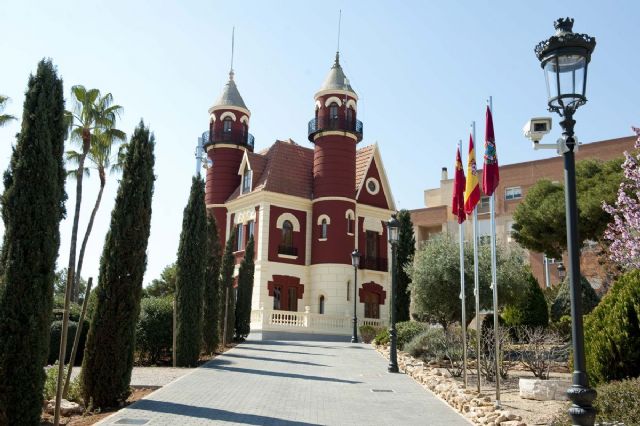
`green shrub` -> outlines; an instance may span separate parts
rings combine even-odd
[[[58,370],[59,366],[57,361],[51,367],[47,368],[45,382],[43,390],[43,398],[47,400],[55,399],[57,387]],[[68,392],[66,400],[82,403],[81,396],[79,379],[79,375],[70,381]],[[66,368],[65,370],[65,378],[66,376]]]
[[[560,285],[556,298],[550,308],[551,320],[555,322],[559,320],[562,316],[571,315],[571,307],[569,287],[569,281],[567,277]],[[582,306],[583,315],[590,313],[599,303],[600,299],[585,277],[581,277],[581,284]]]
[[[384,328],[382,328],[377,334],[374,339],[374,343],[378,345],[388,345],[389,343],[390,337],[388,329]]]
[[[558,321],[551,323],[551,328],[555,331],[567,342],[571,337],[571,318],[569,315],[565,315],[560,317]]]
[[[50,331],[50,337],[49,350],[47,364],[50,365],[58,361],[60,345],[60,340],[63,321],[59,320],[51,322]],[[85,343],[89,328],[89,322],[85,321],[81,332],[78,349],[76,355],[74,365],[81,365],[83,359]],[[65,363],[69,362],[77,328],[77,322],[69,321],[68,326],[67,343],[65,355]]]
[[[433,360],[437,360],[441,359],[445,343],[445,334],[443,328],[430,328],[416,336],[404,346],[404,350],[414,357],[422,359],[426,361]]]
[[[403,350],[405,345],[409,343],[412,340],[418,335],[428,330],[429,326],[428,324],[418,322],[414,321],[398,322],[397,325],[397,343],[398,349]]]
[[[376,336],[380,331],[382,329],[379,327],[375,327],[371,325],[363,325],[359,327],[359,330],[363,343],[371,343],[371,342]]]
[[[598,306],[585,319],[585,347],[587,371],[594,383],[601,383],[607,381],[640,376],[640,270],[635,270],[620,277]]]
[[[597,417],[597,422],[622,422],[626,425],[637,425],[640,420],[640,378],[619,381],[613,381],[609,383],[603,384],[597,387],[597,397],[595,401],[594,406],[598,412]]]
[[[141,309],[136,328],[136,349],[139,355],[139,360],[145,360],[154,364],[158,363],[164,355],[171,353],[172,343],[173,315],[172,296],[167,297],[150,297],[142,299],[141,304]]]

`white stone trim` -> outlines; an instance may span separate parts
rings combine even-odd
[[[298,256],[295,256],[283,254],[278,253],[278,257],[280,258],[289,259],[298,259]]]
[[[248,109],[236,106],[230,105],[217,105],[210,107],[208,111],[211,115],[214,111],[223,110],[232,110],[241,112],[245,114],[250,117],[251,115],[250,111]]]
[[[354,220],[355,218],[355,214],[353,210],[351,209],[347,209],[345,213],[345,218],[347,219]]]
[[[370,231],[374,231],[380,233],[378,234],[382,234],[384,229],[381,220],[376,218],[370,217],[364,217],[363,224],[363,232]]]
[[[210,122],[215,122],[216,120],[216,118],[215,114],[211,113],[210,116]]]
[[[314,203],[322,201],[345,201],[353,203],[354,199],[349,198],[345,197],[329,196],[325,197],[322,197],[316,198],[312,200],[312,203]]]
[[[245,224],[250,221],[254,221],[255,223],[256,215],[255,208],[250,208],[240,211],[232,212],[235,214],[234,217],[234,224]]]
[[[341,99],[335,96],[330,96],[332,97],[327,98],[324,104],[325,107],[329,107],[331,103],[336,102],[340,108],[343,104],[343,103]]]
[[[316,109],[320,109],[322,108],[322,104],[318,99],[317,101],[316,99],[315,104]]]
[[[245,115],[243,115],[240,120],[241,123],[246,123],[248,126],[249,122],[249,118]]]
[[[230,144],[209,144],[205,147],[207,152],[215,148],[224,148],[239,149],[245,151],[246,151],[245,147],[240,145]]]
[[[377,179],[373,177],[370,177],[366,179],[365,183],[365,187],[368,193],[372,195],[376,195],[379,193],[380,189],[380,184]],[[375,190],[370,190],[369,185],[370,182],[373,182],[375,186]]]
[[[314,136],[314,143],[317,138],[318,138],[322,136],[332,136],[330,135],[349,137],[353,139],[353,140],[357,142],[357,137],[353,133],[346,131],[342,131],[332,130],[330,131],[323,131],[317,132]]]
[[[207,204],[206,207],[207,209],[212,208],[225,208],[227,207],[226,204]]]
[[[330,94],[345,95],[349,96],[355,99],[355,100],[359,100],[357,95],[354,91],[350,91],[341,89],[324,89],[326,90],[321,90],[317,92],[314,96],[314,100],[322,96]]]
[[[294,232],[300,232],[300,225],[298,219],[292,214],[288,212],[285,212],[280,215],[277,220],[276,225],[277,229],[282,229],[284,221],[288,220],[292,223]]]
[[[377,142],[374,146],[374,152],[371,158],[369,163],[366,168],[365,177],[369,172],[371,165],[371,163],[375,161],[378,167],[378,171],[380,176],[381,186],[383,190],[390,210],[395,212],[396,208],[395,205],[395,201],[391,192],[390,187],[388,180],[386,171],[382,162],[380,151]],[[356,200],[359,198],[361,191],[364,186],[365,180],[363,179],[360,183],[359,187],[356,193]],[[323,132],[319,132],[316,136],[322,133]],[[314,139],[315,142],[315,136]]]
[[[331,222],[330,218],[327,214],[323,214],[319,216],[317,220],[317,225],[321,225],[323,220],[326,219],[326,222],[328,226]]]
[[[220,120],[223,120],[228,117],[231,117],[234,122],[237,121],[236,115],[232,112],[228,111],[226,111],[220,115]]]
[[[355,100],[351,99],[349,99],[346,104],[347,108],[351,108],[355,111],[357,112],[357,105]]]
[[[318,241],[322,242],[327,241],[327,238],[319,238]]]

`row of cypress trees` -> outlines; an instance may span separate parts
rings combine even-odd
[[[45,376],[43,368],[48,350],[56,262],[60,240],[59,223],[66,213],[64,143],[67,130],[64,105],[63,83],[50,59],[39,62],[35,76],[30,76],[25,98],[22,124],[8,169],[4,174],[4,192],[0,200],[5,231],[0,260],[0,424],[39,425],[42,408],[42,395]],[[97,305],[88,336],[82,374],[84,400],[93,402],[94,407],[114,406],[128,396],[133,357],[135,325],[138,316],[150,226],[154,176],[154,138],[141,121],[131,140],[100,264]]]
[[[200,353],[213,354],[220,343],[245,338],[249,333],[250,316],[254,269],[254,242],[251,236],[245,250],[245,256],[239,269],[237,293],[234,287],[235,254],[235,233],[230,234],[222,254],[215,218],[207,213],[204,201],[205,189],[203,180],[198,176],[193,176],[189,199],[183,214],[183,220],[177,260],[176,292],[175,296],[177,320],[176,345],[176,366],[197,366]]]

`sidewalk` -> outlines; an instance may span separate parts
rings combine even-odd
[[[404,374],[388,374],[386,361],[368,345],[330,342],[294,341],[267,341],[249,340],[99,423],[101,425],[178,425],[182,426],[212,424],[287,425],[470,425],[467,420]]]

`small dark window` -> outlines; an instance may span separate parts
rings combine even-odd
[[[292,223],[288,220],[283,221],[282,232],[282,236],[281,245],[284,247],[289,248],[293,247],[293,227]]]
[[[236,251],[239,251],[243,249],[243,242],[244,244],[243,237],[243,224],[238,224],[236,227]]]
[[[296,287],[289,287],[288,290],[288,301],[289,303],[288,310],[296,312],[298,309],[298,304],[297,291]]]
[[[378,233],[374,231],[366,231],[366,250],[365,254],[367,258],[374,260],[378,257]]]
[[[322,295],[321,294],[319,301],[319,312],[320,314],[324,314],[325,308],[325,297]]]
[[[353,114],[354,112],[352,108],[347,107],[347,121],[351,128],[353,125],[354,115]]]
[[[353,234],[353,220],[349,215],[347,218],[347,233],[349,234]]]
[[[251,191],[252,171],[247,167],[244,172],[243,176],[242,189],[242,194],[247,193]]]
[[[254,237],[254,228],[255,222],[253,221],[249,221],[247,225],[247,237],[248,239],[252,237]]]
[[[275,287],[274,289],[273,310],[277,310],[281,309],[281,288],[279,287]]]
[[[323,219],[321,223],[321,237],[322,239],[326,239],[327,237],[328,224],[326,219]]]
[[[329,110],[329,115],[331,120],[337,120],[338,118],[338,104],[334,102],[330,105]]]
[[[231,132],[232,128],[232,120],[230,117],[226,117],[223,121],[223,132],[227,133]]]

